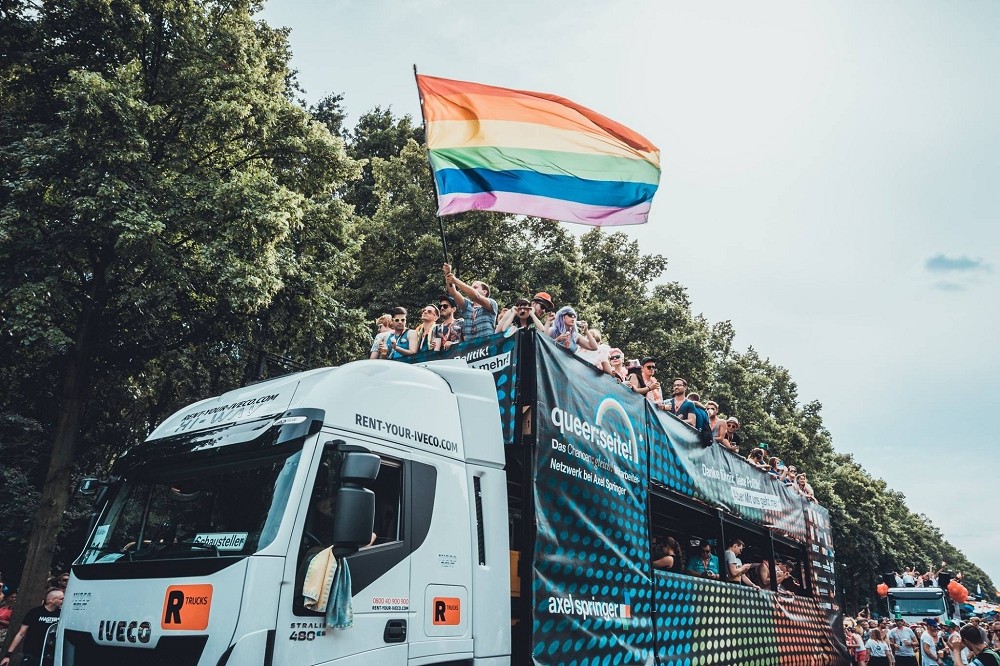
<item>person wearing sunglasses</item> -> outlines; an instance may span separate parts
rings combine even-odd
[[[407,329],[406,325],[407,311],[402,307],[396,307],[391,310],[393,330],[386,342],[388,353],[388,359],[392,360],[399,359],[405,356],[411,356],[417,353],[418,340],[416,332],[412,329]]]
[[[440,315],[438,307],[432,304],[428,304],[421,309],[421,323],[414,329],[417,339],[417,344],[416,348],[418,352],[431,351],[434,347],[434,340],[437,321]]]
[[[659,382],[655,377],[656,367],[656,358],[647,356],[641,359],[639,368],[631,372],[629,376],[628,383],[635,392],[645,396],[645,398],[654,404],[658,404],[662,399],[662,395]]]
[[[443,293],[439,298],[439,303],[438,307],[441,317],[435,331],[434,347],[435,351],[446,351],[453,345],[463,342],[463,318],[456,319],[454,315],[457,311],[455,298]]]
[[[696,427],[697,418],[694,403],[686,397],[688,385],[687,381],[682,378],[677,378],[673,381],[672,388],[672,397],[668,400],[664,401],[658,405],[660,408],[670,412],[693,427]]]
[[[587,322],[578,320],[576,311],[570,306],[560,308],[549,331],[549,336],[554,339],[556,343],[574,353],[581,348],[596,352],[598,344],[594,338],[592,332],[588,330]]]
[[[389,335],[392,333],[392,316],[389,314],[383,314],[374,321],[377,328],[377,332],[372,345],[369,358],[372,359],[385,358],[388,352],[385,344]],[[383,356],[383,350],[386,350]]]
[[[628,374],[624,365],[624,356],[622,351],[616,347],[609,350],[608,362],[610,366],[610,370],[609,374],[617,379],[618,381],[623,383],[628,381]]]
[[[705,541],[700,541],[688,559],[685,571],[688,575],[718,580],[719,578],[719,563],[718,558],[713,552],[711,545]]]

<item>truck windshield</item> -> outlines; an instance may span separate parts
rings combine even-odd
[[[109,564],[144,560],[249,555],[268,545],[276,534],[301,455],[301,450],[281,456],[230,464],[148,474],[125,483],[76,564]]]
[[[905,615],[917,615],[931,617],[935,617],[946,612],[945,605],[942,597],[938,596],[935,598],[900,598],[898,597],[893,600],[894,604],[893,611]]]

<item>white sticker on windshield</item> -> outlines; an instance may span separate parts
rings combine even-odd
[[[247,541],[248,533],[244,532],[239,533],[231,532],[229,533],[202,533],[196,534],[193,540],[196,543],[214,546],[221,551],[241,551],[244,547]]]
[[[95,531],[93,539],[91,544],[91,548],[98,548],[103,546],[106,537],[110,529],[110,525],[99,525]]]

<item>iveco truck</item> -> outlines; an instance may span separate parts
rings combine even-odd
[[[703,447],[696,431],[540,335],[526,332],[479,339],[408,362],[367,360],[283,376],[192,404],[168,418],[119,460],[109,477],[86,485],[94,500],[93,529],[74,565],[58,631],[55,662],[63,666],[155,665],[185,666],[531,664],[847,663],[835,594],[833,551],[827,514],[719,447]],[[741,538],[760,566],[760,589],[651,566],[651,542],[672,535],[684,545],[684,559],[711,552],[721,561],[726,540]],[[326,548],[351,575],[340,624],[307,606],[303,590],[308,564]]]

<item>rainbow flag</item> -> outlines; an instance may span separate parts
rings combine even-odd
[[[438,215],[448,215],[471,210],[488,210],[598,226],[645,224],[660,177],[659,150],[641,135],[608,118],[559,96],[418,75],[429,156],[438,194]]]

